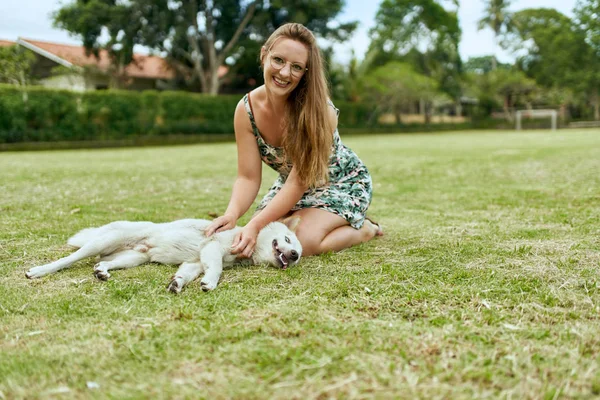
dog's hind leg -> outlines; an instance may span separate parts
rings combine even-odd
[[[207,291],[215,289],[218,283],[223,270],[223,258],[222,247],[218,241],[212,241],[202,248],[200,255],[201,261],[205,268],[205,274],[201,281],[201,286],[203,291]]]
[[[109,257],[107,257],[99,262],[94,266],[94,274],[98,279],[107,280],[111,276],[108,271],[116,269],[123,269],[135,267],[150,261],[150,257],[147,253],[134,250],[126,250],[113,254]]]
[[[180,293],[184,286],[196,279],[202,272],[203,268],[201,262],[185,262],[180,265],[178,270],[172,279],[167,288],[170,291],[177,294]]]
[[[30,279],[37,278],[50,274],[69,267],[74,263],[85,258],[97,255],[106,250],[107,244],[111,244],[112,242],[108,241],[104,238],[100,238],[86,244],[73,253],[52,263],[41,266],[33,267],[26,273],[26,277]]]

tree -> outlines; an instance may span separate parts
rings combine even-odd
[[[31,79],[31,68],[36,59],[33,53],[17,45],[0,47],[0,82],[8,83],[21,86],[27,85]]]
[[[507,10],[512,0],[485,0],[485,14],[483,18],[479,20],[478,25],[479,31],[489,26],[494,32],[494,45],[492,61],[492,70],[495,70],[497,66],[496,57],[496,53],[498,46],[499,38],[503,31],[510,31],[512,28],[512,22],[511,13]]]
[[[231,72],[228,78],[232,81],[228,86],[233,90],[247,90],[262,82],[263,78],[258,61],[261,47],[264,42],[273,31],[283,24],[291,21],[303,24],[309,29],[320,39],[326,39],[330,42],[340,42],[348,40],[351,34],[356,28],[358,22],[349,22],[341,23],[335,20],[344,7],[345,0],[276,0],[257,8],[255,16],[249,25],[235,50],[227,60]],[[326,60],[325,66],[330,79],[335,80],[338,72],[331,61],[333,49],[321,47],[322,52]]]
[[[578,0],[574,11],[575,17],[580,27],[586,34],[586,40],[596,52],[600,55],[600,0]]]
[[[515,29],[506,39],[512,43],[513,50],[526,53],[517,59],[517,64],[528,76],[533,78],[542,86],[548,89],[555,88],[569,88],[583,96],[583,101],[591,103],[594,110],[594,117],[600,120],[600,55],[590,46],[587,34],[584,27],[580,26],[568,17],[554,9],[542,9],[523,10],[514,14]]]
[[[140,30],[142,26],[141,12],[135,5],[114,0],[77,0],[64,6],[53,14],[53,22],[56,27],[64,29],[81,38],[88,54],[94,54],[97,58],[101,49],[107,50],[111,61],[109,72],[111,78],[110,86],[118,88],[126,85],[125,67],[133,61],[133,50],[135,45],[141,43]],[[102,42],[106,33],[109,39]]]
[[[375,51],[368,51],[363,60],[359,60],[353,50],[352,57],[347,65],[335,65],[333,70],[330,74],[329,78],[332,88],[332,97],[339,99],[343,99],[350,102],[358,102],[362,100],[365,94],[364,89],[365,79],[370,70],[373,61],[377,55]]]
[[[218,73],[219,69],[227,60],[228,66],[234,66],[236,61],[257,58],[256,43],[282,23],[291,20],[305,23],[317,33],[334,38],[343,39],[357,25],[353,23],[335,25],[331,21],[341,10],[345,0],[252,0],[131,0],[127,1],[113,0],[75,0],[75,2],[63,7],[54,15],[56,25],[82,37],[85,47],[92,53],[103,47],[109,50],[116,65],[125,65],[132,61],[133,49],[136,44],[147,46],[152,50],[165,55],[189,86],[197,85],[202,92],[216,94],[221,84]],[[102,41],[104,31],[109,33],[109,41]]]
[[[221,83],[218,72],[220,67],[224,65],[226,59],[233,54],[236,45],[252,20],[258,7],[262,7],[262,1],[243,2],[239,0],[181,0],[177,1],[165,0],[132,0],[142,8],[146,22],[142,30],[143,44],[162,53],[166,53],[170,61],[190,85],[197,81],[202,92],[217,95]],[[242,3],[248,3],[245,7]]]
[[[462,65],[458,50],[461,33],[456,10],[447,9],[448,6],[457,7],[457,1],[429,0],[383,0],[376,15],[376,27],[370,31],[371,41],[371,49],[379,51],[378,60],[407,62],[414,66],[415,70],[436,80],[441,90],[454,99],[458,107],[461,93],[461,83]],[[373,67],[378,66],[374,62]]]
[[[132,62],[134,46],[138,44],[145,45],[157,51],[169,53],[175,66],[188,80],[198,79],[202,90],[215,95],[219,89],[218,70],[248,24],[254,13],[258,0],[252,1],[247,7],[241,8],[240,1],[228,0],[203,1],[199,0],[132,0],[125,2],[114,0],[77,0],[63,7],[54,14],[55,25],[81,37],[87,50],[97,55],[100,48],[108,50],[116,70],[116,76],[123,77],[125,66]],[[103,32],[108,32],[109,40],[103,43]]]
[[[513,121],[513,116],[511,110],[519,103],[531,108],[531,100],[535,95],[537,88],[536,82],[532,79],[527,77],[523,72],[515,70],[509,70],[497,69],[488,75],[491,85],[492,92],[500,99],[503,106],[505,117],[508,121]]]
[[[24,89],[32,81],[31,70],[36,58],[32,52],[17,45],[12,46],[4,47],[0,47],[0,82],[12,84],[21,88],[23,95],[23,101],[27,102],[27,94]]]
[[[594,118],[600,121],[600,28],[600,0],[578,0],[574,12],[579,29],[585,33],[586,42],[591,48],[593,53],[590,57],[593,61],[592,67],[596,67],[595,71],[589,68],[588,81],[592,87],[589,89],[591,101],[594,107]]]
[[[502,107],[506,121],[513,121],[512,110],[517,106],[532,107],[532,102],[539,93],[539,89],[534,80],[528,77],[521,71],[515,69],[501,68],[497,69],[483,74],[472,72],[467,73],[465,81],[468,87],[465,90],[469,95],[477,98],[479,106],[484,112],[486,116],[491,114],[494,109]]]
[[[506,69],[510,69],[512,65],[503,63],[499,63],[495,56],[483,56],[479,57],[472,57],[467,60],[463,65],[463,71],[467,73],[472,72],[478,74],[486,74],[498,68]]]
[[[408,64],[396,62],[391,62],[374,70],[365,77],[364,84],[364,88],[377,106],[384,112],[392,112],[396,119],[396,123],[401,123],[401,113],[416,107],[417,104],[423,104],[426,110],[425,114],[427,123],[429,122],[432,103],[443,96],[438,89],[438,85],[436,81],[431,78],[418,73]]]

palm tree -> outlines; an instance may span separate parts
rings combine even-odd
[[[492,58],[492,70],[497,69],[496,55],[499,39],[499,37],[503,30],[507,31],[511,29],[512,22],[511,19],[511,13],[507,10],[512,0],[485,0],[485,14],[483,18],[479,20],[478,25],[479,30],[489,27],[493,30],[495,35],[494,39],[494,54]]]

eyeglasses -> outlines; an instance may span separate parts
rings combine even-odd
[[[309,69],[300,64],[286,61],[286,60],[276,55],[273,55],[269,50],[269,55],[271,67],[276,70],[280,70],[284,68],[287,63],[290,63],[290,69],[291,75],[295,77],[299,77],[303,75]]]

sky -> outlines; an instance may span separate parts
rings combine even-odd
[[[69,44],[81,44],[77,39],[70,36],[67,32],[52,27],[51,13],[71,1],[67,0],[0,0],[0,39],[15,40],[19,37]],[[350,42],[334,46],[335,54],[334,59],[338,62],[344,64],[350,59],[352,48],[358,58],[362,58],[367,49],[369,43],[368,30],[375,25],[375,15],[382,0],[346,0],[346,5],[342,13],[338,18],[340,22],[359,21],[359,25]],[[474,56],[490,55],[493,50],[493,32],[489,29],[477,31],[477,22],[483,15],[484,4],[482,0],[460,0],[459,19],[462,31],[462,37],[459,48],[461,56],[464,60]],[[527,8],[554,8],[570,17],[577,0],[513,0],[510,10],[515,11]],[[515,58],[499,49],[496,55],[501,62],[512,62]]]

